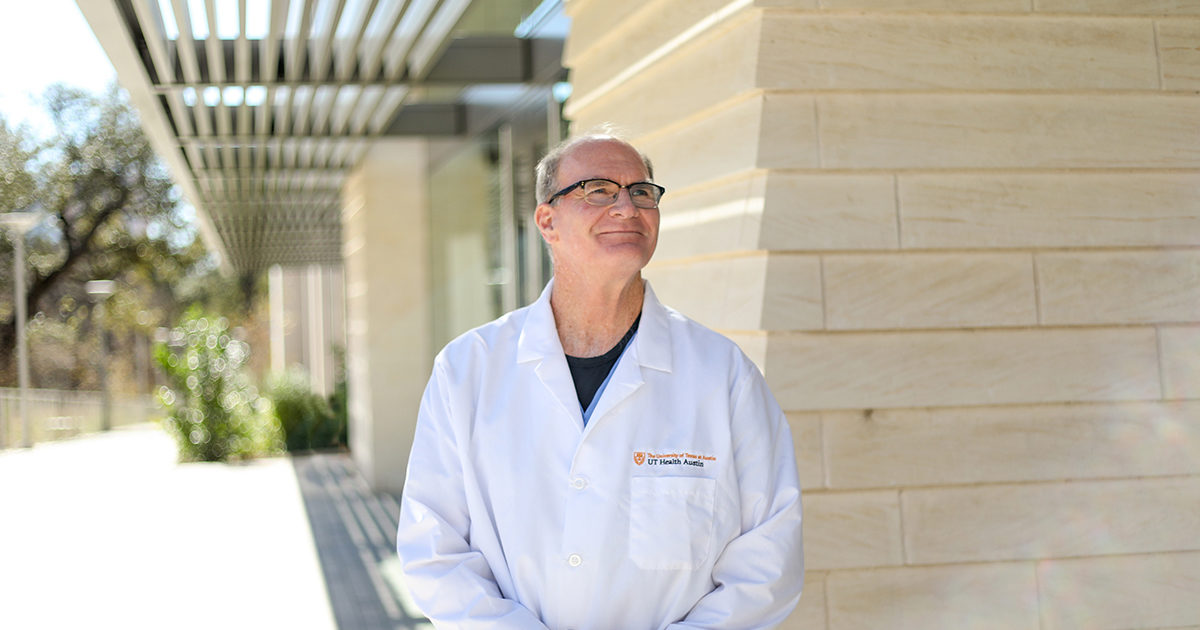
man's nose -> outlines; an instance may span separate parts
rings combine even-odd
[[[639,208],[633,204],[631,194],[629,189],[619,189],[616,199],[609,209],[609,213],[614,216],[631,218],[637,216],[639,212]]]

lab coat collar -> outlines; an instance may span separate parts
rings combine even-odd
[[[638,361],[641,366],[665,372],[672,372],[672,358],[670,332],[670,321],[671,313],[659,302],[648,281],[644,283],[644,300],[639,330],[634,339]]]
[[[560,341],[556,333],[556,325],[550,303],[550,299],[554,282],[553,277],[547,284],[540,296],[530,307],[518,340],[517,362],[521,363],[564,354]]]
[[[672,314],[657,299],[648,281],[644,281],[644,298],[639,329],[633,340],[633,356],[640,366],[670,373],[672,366],[669,320]],[[517,362],[521,363],[551,357],[563,357],[564,353],[559,340],[550,301],[554,280],[551,279],[536,302],[531,305],[518,340]]]

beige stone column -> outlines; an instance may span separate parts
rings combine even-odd
[[[808,586],[787,628],[1147,628],[1200,626],[1194,591],[1200,576],[1200,272],[1200,6],[1194,2],[1087,0],[573,0],[566,59],[575,89],[566,111],[577,133],[602,122],[615,123],[656,160],[658,181],[667,187],[660,250],[648,274],[664,301],[735,338],[758,363],[792,422],[805,488]]]
[[[392,140],[375,143],[343,186],[343,251],[346,281],[348,386],[349,390],[350,445],[357,464],[373,488],[397,492],[402,488],[419,403],[431,366],[428,266],[428,183],[425,142],[414,140]]]

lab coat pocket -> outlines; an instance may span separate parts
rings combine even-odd
[[[629,549],[630,557],[639,568],[689,570],[701,566],[707,559],[714,529],[714,512],[715,480],[698,477],[667,477],[631,477],[631,491]]]

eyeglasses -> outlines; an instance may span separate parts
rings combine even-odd
[[[621,189],[628,189],[630,200],[634,206],[645,209],[657,208],[660,199],[665,192],[665,188],[649,182],[639,182],[624,186],[607,179],[590,179],[580,181],[564,188],[550,197],[546,203],[550,203],[578,188],[583,191],[583,199],[590,205],[601,207],[606,207],[616,203]]]

